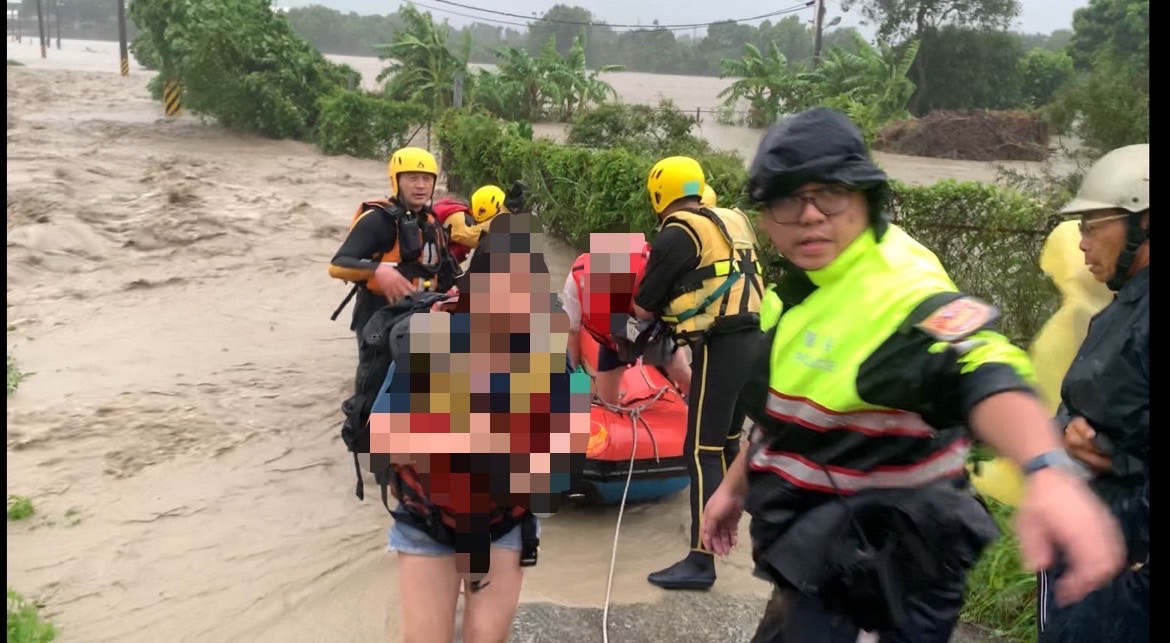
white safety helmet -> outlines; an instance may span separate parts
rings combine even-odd
[[[1149,209],[1150,178],[1149,173],[1149,144],[1136,144],[1115,149],[1098,159],[1088,171],[1075,198],[1060,211],[1060,215],[1075,215],[1096,210],[1121,208],[1133,214]]]

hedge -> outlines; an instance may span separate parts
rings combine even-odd
[[[578,249],[587,248],[589,232],[630,230],[651,234],[656,224],[645,185],[646,176],[657,159],[640,151],[620,148],[598,149],[560,145],[546,139],[529,140],[512,132],[507,124],[488,116],[451,109],[440,120],[435,129],[449,189],[465,194],[487,183],[506,185],[519,178],[531,188],[530,207],[539,213],[548,231]],[[976,182],[945,181],[924,188],[892,181],[894,196],[888,216],[937,255],[960,288],[999,306],[1003,314],[1003,330],[1015,343],[1026,344],[1057,308],[1059,296],[1038,265],[1044,240],[1054,224],[1039,201],[1014,190]],[[708,153],[696,156],[723,204],[742,200],[746,178],[744,159],[734,153]],[[761,253],[775,272],[775,253],[766,244]]]

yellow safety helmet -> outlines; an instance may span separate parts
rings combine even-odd
[[[662,159],[652,167],[648,177],[647,184],[652,207],[657,214],[661,214],[666,208],[678,199],[690,196],[701,197],[706,184],[703,169],[695,159],[682,156],[675,156]]]
[[[398,192],[397,178],[400,174],[408,172],[418,172],[432,174],[438,181],[438,165],[433,155],[425,149],[414,147],[407,147],[397,150],[392,154],[389,162],[388,171],[392,195],[397,196]]]
[[[479,223],[489,220],[498,214],[507,211],[504,206],[505,194],[500,187],[493,185],[487,185],[481,187],[474,192],[471,198],[471,214],[474,220]]]
[[[709,185],[705,185],[702,193],[701,202],[702,207],[711,208],[716,207],[717,201],[717,195],[713,188]]]

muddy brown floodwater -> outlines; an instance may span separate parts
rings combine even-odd
[[[339,406],[350,388],[355,356],[346,318],[328,320],[347,288],[326,276],[325,267],[343,235],[355,203],[387,189],[383,163],[322,155],[308,144],[240,135],[188,115],[168,121],[144,88],[151,75],[133,65],[131,77],[117,75],[117,43],[68,41],[44,60],[26,43],[8,43],[8,58],[27,65],[7,68],[7,345],[28,376],[7,403],[7,491],[32,498],[37,512],[31,520],[7,525],[7,584],[45,603],[44,614],[60,627],[60,641],[396,641],[396,560],[384,550],[389,519],[378,501],[353,497],[353,469],[338,436]],[[616,509],[567,508],[545,522],[541,564],[528,571],[522,601],[574,608],[599,608],[604,598]],[[618,606],[657,605],[665,594],[645,582],[646,574],[676,560],[686,539],[688,514],[683,495],[660,503],[626,509],[612,599]],[[625,101],[655,102],[660,91],[686,108],[713,107],[726,80],[627,73],[607,76]],[[949,177],[990,180],[991,165],[883,155],[880,161],[897,178],[922,184]],[[721,561],[713,601],[754,605],[767,594],[767,585],[751,576],[747,550]],[[760,133],[706,123],[701,131],[717,146],[750,155]],[[556,243],[547,258],[556,284],[562,282],[575,253]],[[377,60],[346,58],[372,79],[381,65]]]

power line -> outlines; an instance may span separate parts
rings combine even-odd
[[[736,23],[752,21],[794,13],[804,10],[813,5],[815,0],[809,0],[797,6],[755,16],[730,20],[702,23],[657,25],[616,24],[593,22],[561,20],[528,16],[467,5],[447,0],[433,0],[443,4],[491,14],[524,19],[533,22],[544,22],[580,26],[619,28],[639,30],[683,30],[704,27],[730,22]],[[433,10],[482,21],[519,26],[530,27],[529,23],[520,23],[484,18],[429,6],[423,3],[409,0],[413,3]]]
[[[526,28],[529,27],[529,23],[523,23],[485,18],[478,16],[457,12],[442,8],[431,6],[415,0],[407,0],[407,3],[417,5],[427,9],[451,15],[463,17],[472,19],[482,23],[488,23],[517,26]]]

